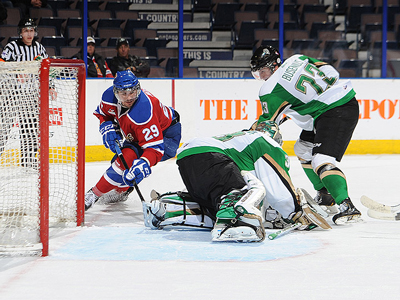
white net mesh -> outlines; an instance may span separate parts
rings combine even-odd
[[[40,216],[40,189],[48,187],[46,183],[41,183],[39,179],[40,164],[38,163],[41,145],[39,143],[40,129],[39,124],[40,86],[39,82],[40,62],[30,62],[12,63],[0,63],[0,175],[0,255],[10,252],[28,254],[40,254],[41,244],[39,232]],[[50,67],[49,114],[49,220],[50,226],[67,226],[76,225],[77,219],[77,186],[78,176],[77,153],[78,131],[78,83],[77,68],[73,67]]]

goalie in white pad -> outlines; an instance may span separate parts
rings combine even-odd
[[[270,206],[279,212],[279,216],[288,219],[291,214],[302,210],[297,198],[297,194],[290,178],[289,171],[289,158],[280,146],[282,141],[278,126],[273,122],[263,122],[254,130],[237,132],[210,138],[196,138],[191,140],[178,149],[177,163],[179,167],[180,174],[192,201],[196,203],[207,212],[215,224],[212,236],[214,241],[261,241],[265,238],[264,225],[266,208]],[[153,218],[153,214],[149,215],[148,212],[154,209],[145,207],[145,218]],[[154,222],[158,226],[166,219],[161,218],[160,223]]]

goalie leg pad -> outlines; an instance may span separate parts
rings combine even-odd
[[[159,225],[159,228],[163,228],[167,226],[175,226],[192,227],[208,229],[208,230],[212,228],[214,223],[212,219],[208,216],[198,215],[183,215],[179,216],[173,217],[163,220]]]
[[[149,203],[145,202],[142,202],[142,205],[144,217],[144,222],[145,226],[150,228],[153,229],[160,229],[159,225],[164,219],[165,211],[165,204],[161,203],[158,199],[153,201]]]
[[[255,227],[246,225],[242,226],[231,227],[227,227],[222,224],[214,225],[214,228],[211,233],[212,235],[212,241],[219,242],[262,242],[265,238],[265,231],[262,230],[261,227]]]
[[[198,203],[188,200],[191,200],[190,196],[186,193],[180,192],[168,193],[161,195],[156,194],[157,200],[153,199],[151,203],[146,205],[143,209],[145,222],[146,227],[162,229],[167,226],[171,226],[194,227],[199,228],[212,229],[214,222],[208,214],[206,209],[202,208]]]
[[[182,199],[165,199],[160,201],[165,203],[166,211],[164,216],[164,220],[159,224],[160,227],[171,226],[183,226],[204,228],[209,229],[213,229],[213,220],[207,215],[205,211],[198,203],[189,201],[185,201]]]
[[[252,185],[251,189],[239,191],[235,190],[223,197],[218,213],[217,211],[217,221],[212,232],[212,241],[226,241],[249,242],[262,242],[265,238],[265,231],[262,220],[261,212],[259,208],[265,195],[265,188],[260,191]]]

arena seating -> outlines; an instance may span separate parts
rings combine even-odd
[[[279,9],[279,0],[184,0],[184,76],[198,77],[219,72],[206,72],[210,66],[209,60],[224,61],[223,67],[235,69],[240,65],[248,63],[253,51],[261,45],[271,45],[279,48],[279,22],[284,22],[283,59],[294,53],[308,54],[324,60],[343,70],[345,74],[353,74],[360,77],[379,77],[380,61],[382,42],[382,0],[284,0],[284,18],[280,20]],[[133,54],[138,53],[154,67],[154,71],[150,75],[158,77],[177,75],[178,0],[153,0],[151,4],[138,4],[120,0],[88,0],[88,34],[95,38],[98,51],[104,53],[108,59],[115,55],[115,45],[117,37],[126,37],[130,42]],[[37,21],[39,26],[39,38],[55,57],[67,57],[82,45],[82,0],[49,0],[46,8],[30,10],[31,17]],[[400,0],[388,0],[388,32],[386,46],[391,51],[400,52]],[[17,22],[21,16],[21,10],[6,1],[1,1],[8,6],[8,17],[0,27],[0,47],[3,48],[7,42],[17,38]],[[247,76],[251,76],[249,72],[242,72]],[[390,65],[397,65],[397,61]]]

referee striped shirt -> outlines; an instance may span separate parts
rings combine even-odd
[[[33,61],[35,57],[39,55],[43,58],[47,58],[48,56],[46,51],[43,45],[34,40],[30,46],[24,44],[21,39],[19,39],[9,43],[5,46],[0,57],[6,61],[18,61],[16,62],[25,61]]]

